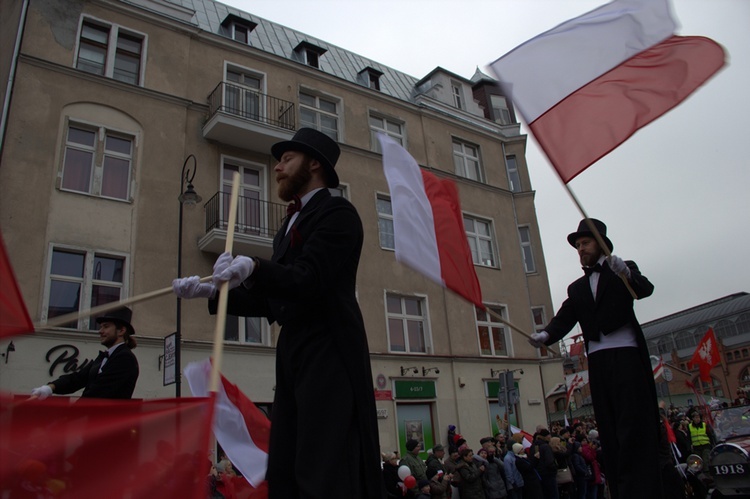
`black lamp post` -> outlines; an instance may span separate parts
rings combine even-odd
[[[178,248],[177,273],[177,278],[182,278],[182,273],[181,269],[182,263],[182,239],[183,217],[183,205],[193,206],[203,199],[196,193],[192,184],[197,168],[197,161],[194,155],[191,154],[186,158],[182,168],[180,194],[178,198],[180,204],[179,211]],[[175,393],[176,397],[181,397],[181,298],[177,297],[176,306],[176,323],[175,346]],[[186,168],[190,159],[193,159],[193,167],[192,171]],[[187,182],[187,190],[184,189]]]

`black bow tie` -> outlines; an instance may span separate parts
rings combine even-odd
[[[583,270],[586,276],[590,276],[592,272],[600,272],[602,271],[602,267],[598,262],[595,266],[591,267],[582,267]]]
[[[301,211],[302,205],[300,197],[294,194],[293,200],[286,208],[287,212],[287,216],[290,217],[295,213]]]

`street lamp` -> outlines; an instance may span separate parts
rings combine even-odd
[[[178,246],[177,273],[177,278],[181,278],[182,274],[182,240],[183,218],[183,205],[193,206],[203,199],[195,192],[192,182],[197,169],[197,161],[194,155],[190,154],[185,160],[182,169],[180,194],[178,198],[180,204],[179,211]],[[175,346],[175,393],[176,397],[181,397],[181,298],[177,296],[176,303],[176,323]],[[186,168],[190,159],[193,159],[193,167],[192,171]],[[187,190],[185,190],[185,183],[187,183]]]

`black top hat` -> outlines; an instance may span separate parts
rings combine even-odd
[[[324,170],[326,174],[326,186],[333,189],[339,185],[339,179],[334,169],[336,163],[340,154],[340,149],[336,141],[319,131],[311,128],[301,128],[295,134],[291,140],[279,142],[273,145],[271,149],[272,155],[279,161],[284,152],[289,151],[297,151],[305,153],[311,156],[317,160],[324,166]]]
[[[121,307],[96,318],[97,324],[102,322],[109,321],[124,325],[127,329],[129,335],[134,335],[136,334],[134,329],[130,322],[132,318],[132,310],[127,307]]]
[[[578,238],[586,236],[590,237],[594,237],[594,235],[590,229],[585,219],[579,223],[577,231],[568,235],[567,239],[570,245],[575,248],[575,243]],[[607,229],[604,223],[596,219],[590,218],[589,220],[592,222],[611,252],[613,251],[613,244],[606,235]]]

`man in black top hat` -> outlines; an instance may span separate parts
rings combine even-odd
[[[132,351],[136,346],[135,331],[131,324],[132,312],[128,307],[122,307],[95,319],[100,326],[99,333],[101,343],[105,348],[94,361],[85,364],[73,372],[32,390],[32,396],[43,400],[52,394],[71,394],[83,388],[81,397],[119,399],[131,399],[139,374],[138,362]]]
[[[557,313],[543,331],[531,334],[533,346],[551,345],[559,341],[578,323],[582,331],[588,356],[590,387],[604,457],[606,473],[613,499],[648,498],[662,498],[661,478],[659,471],[659,417],[654,380],[645,338],[633,309],[634,299],[625,285],[625,279],[639,299],[650,296],[655,287],[641,274],[635,262],[623,260],[614,255],[606,256],[596,239],[587,221],[583,220],[567,240],[577,250],[585,275],[568,286],[568,296]],[[607,236],[605,223],[589,218],[611,253],[613,245]]]
[[[201,284],[197,276],[174,280],[174,293],[183,298],[208,297],[210,312],[216,311],[216,286],[229,281],[228,313],[239,316],[261,316],[282,326],[277,345],[275,394],[273,406],[267,477],[270,498],[324,497],[329,498],[380,498],[384,496],[370,359],[363,319],[355,296],[356,276],[363,240],[362,222],[354,206],[345,198],[332,196],[328,189],[338,187],[339,180],[334,168],[340,153],[338,144],[323,133],[310,128],[301,128],[291,140],[276,143],[270,151],[279,162],[275,168],[279,199],[290,202],[287,218],[273,240],[273,254],[271,260],[222,254],[214,264],[214,284]],[[326,454],[335,459],[309,459],[309,449],[320,447],[320,431],[326,431]]]

